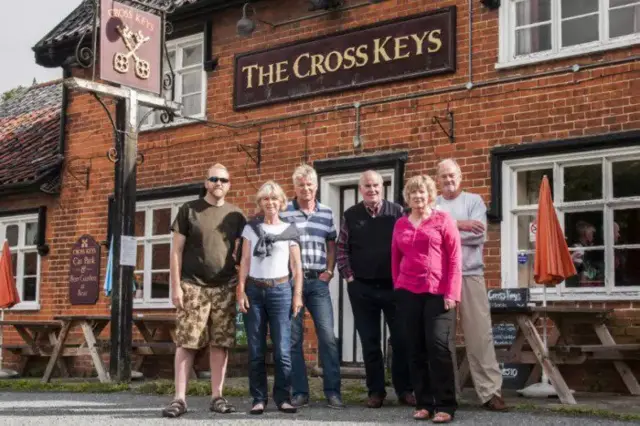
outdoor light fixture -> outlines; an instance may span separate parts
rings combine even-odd
[[[490,9],[495,9],[500,7],[500,0],[480,0],[482,4],[486,7]]]
[[[259,22],[269,25],[272,27],[275,26],[271,23],[257,18],[255,10],[249,3],[245,3],[242,10],[242,17],[238,21],[236,25],[238,35],[243,36],[247,36],[251,35],[254,31],[256,27],[256,23],[252,19],[247,16],[247,9],[251,8],[253,19]]]
[[[311,4],[311,11],[323,9],[326,10],[339,8],[343,4],[343,0],[308,0]]]

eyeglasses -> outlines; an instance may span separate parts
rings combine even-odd
[[[229,183],[229,179],[227,178],[222,178],[214,176],[210,177],[207,180],[213,183],[217,183],[219,181],[222,183]]]

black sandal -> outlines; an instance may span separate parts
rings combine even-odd
[[[260,415],[264,413],[265,405],[265,403],[260,402],[255,404],[254,404],[249,413],[249,414],[254,415]]]
[[[237,412],[234,406],[228,402],[225,398],[221,397],[217,397],[211,401],[210,406],[210,411],[225,414]]]
[[[169,405],[165,407],[162,411],[162,416],[170,418],[176,418],[186,413],[187,412],[186,403],[182,400],[176,399],[171,401]]]
[[[291,414],[296,413],[297,413],[297,408],[293,406],[290,402],[284,402],[279,405],[278,406],[278,410],[282,412]]]

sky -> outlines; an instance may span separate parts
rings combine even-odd
[[[31,49],[38,41],[71,12],[83,0],[3,0],[0,22],[0,55],[3,65],[0,69],[0,94],[10,89],[21,85],[26,86],[31,85],[34,78],[40,83],[62,77],[62,68],[46,68],[36,64],[33,50]]]

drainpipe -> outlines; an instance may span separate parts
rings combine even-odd
[[[465,87],[469,90],[473,88],[472,67],[473,52],[472,51],[473,46],[472,39],[473,10],[473,0],[468,0],[468,25],[469,39],[468,46],[469,44],[468,65],[468,81]]]
[[[61,106],[60,115],[60,121],[59,150],[59,155],[63,157],[65,152],[66,146],[66,125],[67,119],[68,97],[68,90],[63,83],[62,88]],[[63,79],[71,78],[72,74],[70,69],[65,67],[63,70]]]

